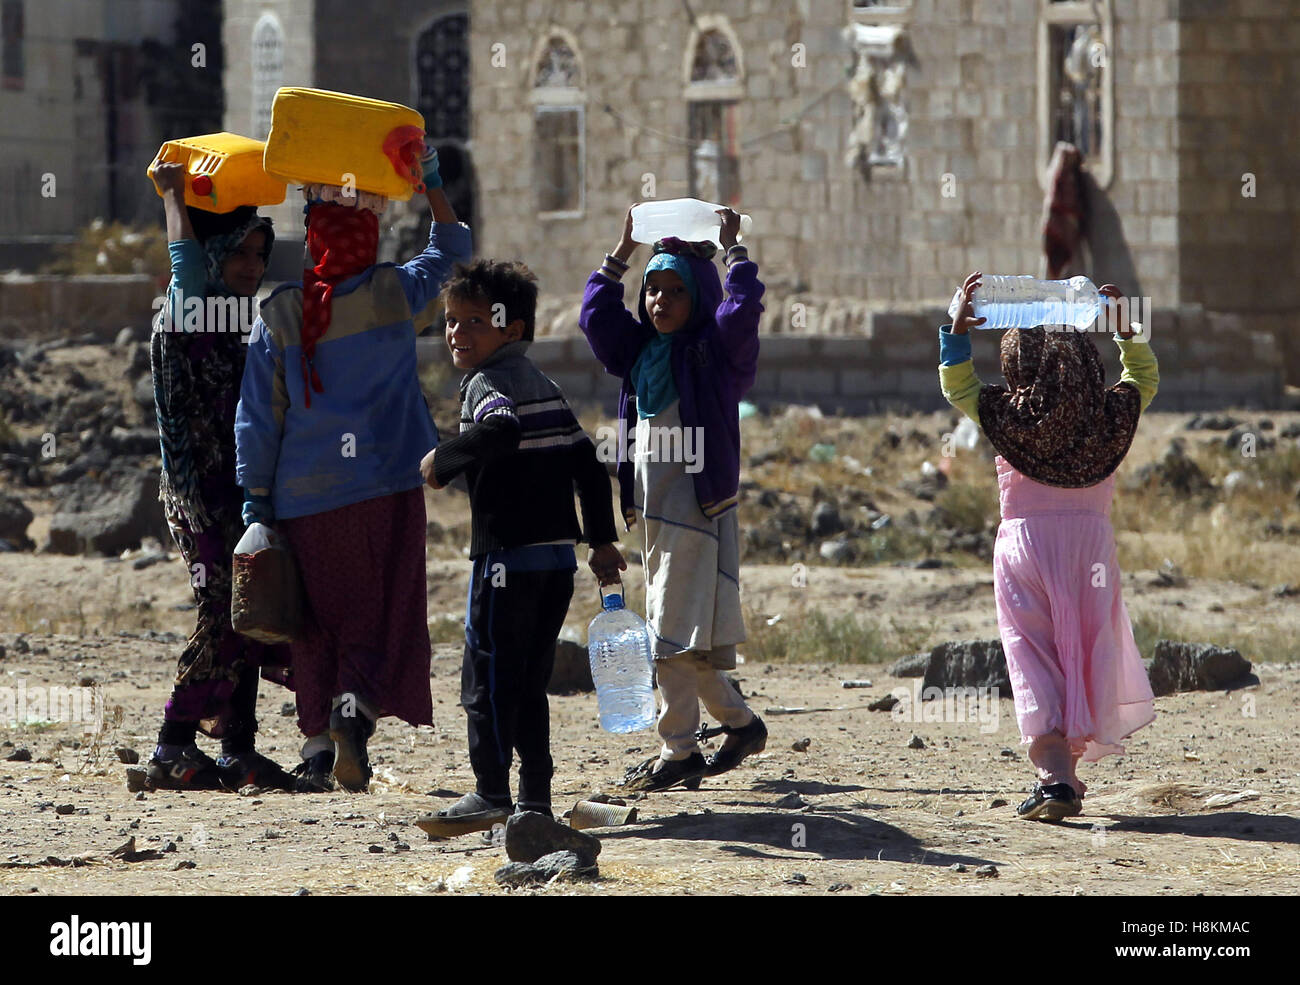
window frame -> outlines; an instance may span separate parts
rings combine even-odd
[[[266,10],[258,18],[250,35],[249,47],[250,61],[250,122],[249,131],[256,139],[266,140],[271,126],[275,93],[283,86],[286,51],[286,33],[277,15]],[[258,40],[264,28],[273,29],[279,43],[279,77],[266,105],[266,132],[261,132],[259,125],[259,115],[262,108],[258,98],[265,95],[266,79],[260,79],[258,73]]]
[[[0,40],[0,53],[7,55],[12,44],[17,64],[18,74],[12,75],[6,70],[8,66],[0,63],[0,70],[3,74],[0,80],[0,88],[12,91],[21,91],[25,90],[26,64],[26,52],[25,48],[26,34],[26,21],[25,0],[5,0],[0,7],[0,18],[11,10],[17,10],[17,35],[12,38],[5,32]],[[0,20],[0,31],[3,31],[3,19]]]
[[[532,51],[527,71],[528,101],[533,111],[532,138],[534,142],[533,167],[536,169],[538,132],[537,124],[542,113],[575,112],[577,116],[578,175],[577,180],[578,203],[576,209],[543,210],[537,201],[537,219],[544,221],[581,219],[585,217],[586,197],[586,112],[587,96],[585,90],[586,71],[581,52],[573,35],[565,29],[552,25],[542,33]],[[578,86],[537,85],[540,59],[554,41],[562,42],[573,54],[577,68]],[[541,188],[534,173],[534,187]]]
[[[1037,122],[1035,161],[1040,187],[1046,192],[1048,185],[1048,169],[1055,144],[1052,128],[1052,105],[1054,68],[1051,62],[1051,28],[1094,24],[1100,27],[1106,52],[1101,81],[1101,147],[1097,154],[1084,160],[1084,166],[1102,189],[1110,188],[1114,175],[1114,95],[1115,51],[1112,0],[1040,0],[1037,36]]]
[[[538,205],[536,215],[539,220],[555,220],[578,219],[585,217],[585,187],[586,165],[585,124],[585,101],[565,101],[564,96],[575,91],[570,88],[555,88],[553,98],[537,99],[533,104],[533,118],[534,162],[536,162],[536,143],[539,139],[537,124],[544,113],[575,113],[577,122],[577,149],[578,173],[576,181],[577,195],[577,207],[573,209],[544,210]],[[534,179],[540,195],[540,183]]]

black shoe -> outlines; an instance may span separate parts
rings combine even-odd
[[[514,813],[519,814],[531,812],[535,813],[539,813],[549,818],[554,819],[554,815],[550,803],[544,803],[523,801],[519,801],[516,805]]]
[[[372,774],[368,758],[366,744],[375,731],[375,724],[357,709],[353,715],[344,715],[341,708],[336,708],[331,712],[329,735],[335,744],[334,765],[334,780],[344,789],[353,792],[365,792]]]
[[[221,757],[217,763],[224,788],[237,792],[244,787],[250,785],[266,789],[293,791],[296,785],[294,777],[273,761],[254,751]]]
[[[167,760],[151,759],[146,772],[146,790],[223,790],[222,775],[215,762],[194,745],[189,745],[175,758]]]
[[[326,793],[333,792],[335,788],[331,776],[334,764],[334,752],[328,750],[317,753],[301,763],[292,771],[295,778],[293,790],[298,793]]]
[[[706,764],[703,755],[697,751],[686,759],[665,761],[656,769],[656,765],[661,763],[660,757],[656,756],[628,769],[619,785],[625,789],[649,792],[663,791],[679,785],[689,790],[697,790],[705,773]]]
[[[730,771],[740,765],[742,761],[750,755],[764,751],[768,732],[762,719],[755,714],[752,721],[747,725],[739,728],[724,726],[709,730],[701,729],[701,735],[705,738],[724,733],[731,737],[735,737],[738,741],[729,747],[725,742],[720,750],[708,758],[704,775],[710,777]]]
[[[1017,815],[1024,819],[1056,822],[1066,818],[1080,815],[1082,810],[1082,800],[1070,784],[1062,782],[1045,786],[1040,783],[1036,784],[1032,793],[1017,809]]]

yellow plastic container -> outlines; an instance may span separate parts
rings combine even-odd
[[[424,120],[419,112],[400,104],[318,89],[288,87],[279,89],[272,106],[272,124],[266,143],[264,162],[267,173],[297,184],[325,184],[345,186],[350,174],[356,189],[403,202],[411,197],[414,187],[412,180],[400,172],[384,148],[403,136],[399,128],[414,128],[404,133],[408,139],[423,140]]]
[[[268,175],[263,166],[264,142],[225,131],[165,142],[146,172],[152,181],[158,164],[170,162],[181,162],[187,165],[185,200],[187,205],[213,213],[228,213],[241,206],[265,206],[282,203],[286,194],[286,181]]]

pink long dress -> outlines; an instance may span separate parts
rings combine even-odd
[[[1051,487],[1027,478],[998,456],[996,460],[1002,518],[994,549],[994,581],[999,627],[1008,666],[1023,743],[1056,730],[1068,739],[1073,753],[1087,761],[1125,752],[1121,741],[1154,720],[1153,696],[1123,599],[1113,530],[1109,518],[1115,475],[1093,486],[1077,489]]]

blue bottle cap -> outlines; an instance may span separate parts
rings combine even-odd
[[[624,604],[622,595],[618,593],[611,593],[603,597],[603,607],[606,611],[624,609]]]

